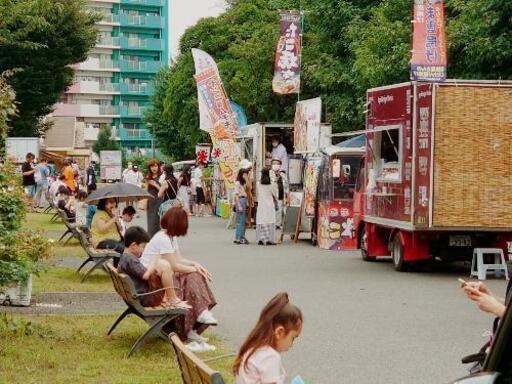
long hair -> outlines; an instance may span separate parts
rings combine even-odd
[[[238,181],[242,186],[246,184],[246,181],[244,177],[243,176],[248,173],[248,171],[244,169],[240,169],[237,176],[236,181]]]
[[[191,169],[192,169],[191,165],[188,165],[188,164],[184,166],[180,176],[183,180],[182,185],[190,186],[191,174]]]
[[[151,167],[154,165],[158,165],[158,174],[156,178],[158,179],[160,177],[161,173],[160,166],[160,162],[156,159],[152,159],[148,161],[147,166],[147,171],[146,180],[151,180],[153,179],[153,175],[151,171]]]
[[[261,185],[269,185],[271,184],[270,171],[268,168],[264,168],[261,173],[261,176],[260,181]]]
[[[289,302],[289,298],[287,293],[279,293],[271,299],[263,309],[257,323],[241,347],[233,367],[233,371],[234,375],[238,375],[241,369],[247,370],[249,358],[260,348],[267,346],[275,347],[274,330],[280,326],[284,327],[286,333],[294,329],[299,329],[303,321],[302,313],[300,309]]]
[[[165,173],[165,179],[173,182],[177,182],[176,178],[174,175],[174,167],[170,164],[166,164],[163,168],[163,169]]]

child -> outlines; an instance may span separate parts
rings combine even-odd
[[[60,186],[58,192],[58,200],[57,207],[65,212],[69,222],[74,224],[76,221],[76,213],[75,200],[66,186]]]
[[[242,346],[235,361],[233,372],[236,377],[236,384],[285,384],[286,374],[281,362],[280,353],[290,349],[294,341],[301,333],[303,321],[302,314],[299,308],[289,302],[288,293],[279,293],[263,308],[258,322]]]
[[[159,293],[143,296],[140,299],[141,304],[146,307],[155,307],[161,305],[168,307],[182,308],[189,309],[190,307],[186,303],[179,300],[176,295],[173,286],[173,274],[169,263],[164,260],[158,260],[152,273],[145,268],[140,261],[140,257],[142,256],[145,246],[150,240],[148,233],[142,228],[138,226],[127,228],[124,238],[125,250],[121,257],[117,268],[118,272],[127,274],[133,281],[137,294],[146,293],[162,288],[166,288]]]
[[[128,205],[123,209],[121,217],[122,220],[120,221],[121,227],[120,232],[122,237],[123,236],[124,237],[126,230],[127,224],[133,221],[133,219],[136,213],[136,211],[134,207],[130,205]]]

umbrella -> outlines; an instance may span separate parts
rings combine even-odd
[[[115,183],[99,189],[92,192],[87,198],[84,202],[95,204],[102,199],[113,198],[120,202],[132,201],[136,200],[140,200],[154,197],[146,191],[136,186],[131,184],[121,183]]]

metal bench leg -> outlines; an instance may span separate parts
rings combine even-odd
[[[82,284],[90,274],[99,267],[100,267],[104,264],[106,260],[99,260],[101,261],[97,261],[95,265],[90,269],[87,272],[82,278],[81,281]]]
[[[62,234],[58,241],[59,241],[59,242],[63,240],[65,236],[66,236],[70,233],[72,232],[68,229],[67,230],[67,231]]]
[[[79,240],[79,235],[77,233],[71,232],[71,236],[68,238],[64,244],[64,246],[66,246],[70,240],[74,238],[78,240]]]
[[[76,271],[77,274],[78,272],[79,274],[80,270],[89,262],[94,260],[90,257],[88,257],[78,268]]]
[[[57,220],[59,216],[58,212],[56,212],[56,214],[55,212],[50,220],[50,222],[56,222],[56,220]]]
[[[120,322],[127,316],[132,313],[133,313],[133,309],[132,311],[131,308],[127,308],[119,317],[114,323],[108,332],[107,335],[111,335],[111,334]]]
[[[169,316],[166,316],[154,323],[149,329],[149,330],[140,337],[139,337],[130,350],[128,354],[129,358],[133,352],[143,344],[145,340],[157,332],[160,333],[160,328],[170,320]]]

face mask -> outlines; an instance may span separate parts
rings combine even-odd
[[[274,171],[279,171],[280,169],[280,165],[278,164],[274,164],[273,163],[272,168]]]
[[[278,143],[276,142],[272,142],[272,147],[276,148],[278,145]]]

